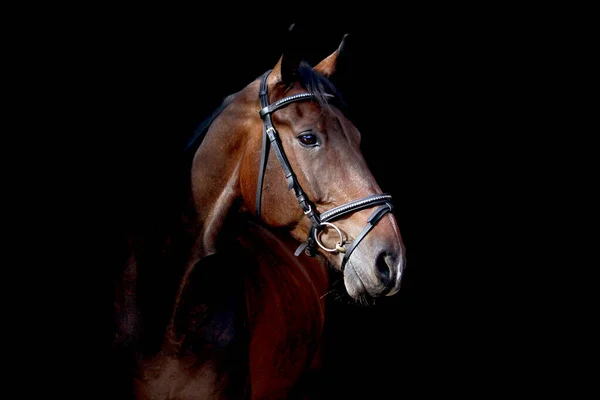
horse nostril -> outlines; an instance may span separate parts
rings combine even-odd
[[[376,260],[375,264],[379,279],[385,284],[389,283],[391,273],[390,272],[390,266],[387,264],[386,259],[386,254],[382,252],[378,256]]]

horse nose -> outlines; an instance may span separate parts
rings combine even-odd
[[[396,255],[385,252],[380,252],[375,260],[375,272],[377,284],[369,290],[371,296],[377,297],[391,294],[392,290],[396,291],[401,275],[403,267],[403,259],[402,254]]]
[[[388,286],[391,282],[391,276],[392,274],[391,267],[386,261],[386,257],[387,257],[386,253],[381,252],[376,258],[375,266],[378,279],[384,286]]]

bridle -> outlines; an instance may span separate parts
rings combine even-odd
[[[342,272],[350,256],[360,242],[386,213],[392,212],[391,195],[387,194],[373,194],[320,213],[316,209],[315,205],[310,201],[297,180],[287,159],[277,132],[272,123],[271,114],[280,109],[294,102],[306,101],[315,99],[315,94],[308,92],[301,93],[286,97],[269,105],[267,80],[271,69],[263,75],[260,86],[259,95],[261,109],[259,113],[263,121],[263,133],[262,150],[256,197],[256,215],[260,219],[261,211],[261,203],[263,183],[270,145],[272,147],[287,180],[288,189],[293,189],[301,208],[306,216],[310,219],[311,227],[307,239],[299,246],[295,252],[296,257],[304,250],[307,255],[312,256],[316,254],[315,242],[320,248],[328,252],[340,252],[344,254],[341,266]],[[375,206],[380,205],[369,218],[367,224],[360,233],[351,243],[348,248],[344,247],[345,241],[339,228],[330,222],[347,214]],[[335,248],[327,248],[320,242],[320,235],[325,226],[333,227],[337,232],[340,238]]]

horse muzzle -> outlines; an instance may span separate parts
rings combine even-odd
[[[374,257],[359,247],[354,253],[353,257],[347,263],[344,270],[344,282],[346,289],[351,297],[356,298],[362,295],[367,295],[371,297],[391,296],[399,291],[404,267],[404,257],[402,252],[381,251]]]

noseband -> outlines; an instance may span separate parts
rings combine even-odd
[[[311,220],[311,227],[307,239],[299,246],[295,252],[296,257],[304,250],[307,255],[312,256],[316,254],[315,244],[327,252],[336,252],[345,253],[341,265],[342,272],[346,263],[358,244],[386,213],[394,211],[391,202],[391,194],[373,194],[326,211],[320,214],[304,192],[294,174],[285,154],[277,132],[272,123],[271,114],[277,110],[295,102],[306,101],[315,99],[315,95],[309,92],[300,93],[281,99],[269,105],[267,79],[271,71],[269,70],[262,77],[259,94],[261,109],[259,113],[263,121],[263,133],[262,150],[256,197],[256,214],[260,219],[263,181],[268,157],[269,149],[271,145],[282,168],[288,184],[288,189],[293,189],[303,213]],[[380,205],[369,218],[367,224],[356,238],[350,243],[348,248],[345,247],[345,241],[339,228],[330,222],[347,214],[371,207]],[[340,238],[335,248],[326,248],[319,239],[323,229],[328,226],[336,230]]]

